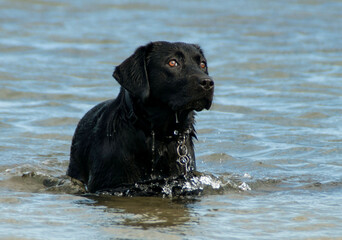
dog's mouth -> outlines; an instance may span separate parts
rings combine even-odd
[[[184,104],[180,104],[180,103],[172,105],[171,108],[174,110],[172,111],[187,110],[194,110],[198,112],[199,112],[205,109],[208,110],[209,110],[212,104],[212,96],[207,96],[199,99],[191,100]]]
[[[212,102],[211,100],[206,99],[196,100],[193,104],[190,105],[193,105],[193,110],[197,111],[198,112],[199,112],[205,109],[208,110],[210,109]]]

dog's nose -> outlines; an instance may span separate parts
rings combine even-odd
[[[212,88],[213,88],[214,84],[214,81],[210,78],[205,78],[200,80],[200,84],[204,89],[209,90]]]

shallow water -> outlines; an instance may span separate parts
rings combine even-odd
[[[0,239],[275,239],[342,239],[342,33],[342,2],[337,0],[269,1],[183,1],[176,4],[145,1],[67,1],[1,0],[0,8]],[[197,129],[199,141],[195,143],[198,170],[204,174],[201,184],[204,189],[201,194],[179,198],[175,197],[120,197],[104,195],[82,195],[75,184],[62,177],[67,169],[71,137],[78,121],[88,109],[99,102],[116,96],[120,87],[111,76],[114,67],[131,54],[137,46],[156,40],[183,41],[200,44],[206,53],[210,72],[216,83],[214,104],[211,110],[200,112],[197,117]]]

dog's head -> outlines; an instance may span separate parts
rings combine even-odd
[[[117,66],[113,74],[114,78],[133,96],[144,102],[148,100],[155,101],[168,105],[173,111],[188,110],[194,110],[199,111],[210,108],[213,98],[214,86],[214,82],[208,74],[208,69],[207,62],[201,49],[198,45],[182,43],[157,42],[153,42],[137,49],[134,54],[124,61],[121,65]]]

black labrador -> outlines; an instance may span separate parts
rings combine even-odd
[[[206,59],[201,49],[198,45],[182,43],[183,42],[172,43],[159,41],[150,43],[137,49],[132,56],[116,67],[113,76],[121,85],[121,89],[117,98],[100,103],[89,111],[79,122],[72,140],[70,159],[67,175],[83,182],[91,192],[117,188],[123,185],[190,174],[196,169],[193,141],[196,137],[194,127],[194,111],[199,111],[210,108],[213,99],[214,85],[212,78],[208,76],[208,69]]]

